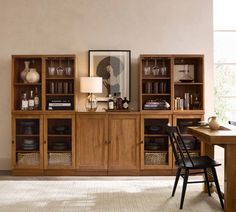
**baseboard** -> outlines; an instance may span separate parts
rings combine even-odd
[[[12,174],[11,170],[0,170],[0,176],[3,176],[12,175]]]

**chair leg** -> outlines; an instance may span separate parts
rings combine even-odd
[[[208,170],[204,169],[205,179],[206,182],[205,183],[207,187],[209,197],[210,195],[211,197],[211,194],[210,189],[208,176],[207,171]]]
[[[178,168],[175,179],[175,181],[172,193],[172,198],[175,194],[176,188],[178,184],[179,179],[181,171],[181,168]]]
[[[180,209],[184,208],[183,207],[184,200],[187,186],[189,174],[189,169],[186,169],[185,172],[183,184],[182,193],[181,198]]]
[[[216,187],[220,202],[222,209],[224,209],[224,206],[222,194],[220,188],[218,179],[216,171],[214,167],[211,168],[214,179],[214,180]]]

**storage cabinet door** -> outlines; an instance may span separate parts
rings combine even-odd
[[[106,170],[107,168],[108,143],[107,115],[78,115],[77,118],[77,165],[80,170]]]
[[[13,169],[43,169],[43,146],[42,142],[43,132],[42,128],[43,126],[43,120],[42,116],[38,115],[34,115],[30,116],[13,116],[13,128],[12,151],[12,163]]]
[[[45,138],[44,145],[44,169],[71,169],[75,168],[75,117],[72,115],[45,115],[44,120],[44,134]]]
[[[137,170],[139,167],[139,145],[140,141],[139,140],[139,115],[130,115],[110,115],[109,118],[109,170]]]
[[[194,114],[196,115],[174,115],[173,118],[173,124],[174,126],[178,126],[183,137],[186,147],[188,150],[190,154],[190,155],[195,156],[203,155],[203,143],[199,140],[191,135],[189,135],[187,131],[187,127],[193,126],[197,126],[199,121],[201,121],[205,118],[204,117],[203,115],[198,115]]]
[[[142,141],[143,141],[141,145],[141,169],[144,170],[148,170],[169,169],[169,171],[172,167],[172,151],[170,142],[168,136],[165,131],[164,127],[168,125],[168,123],[171,123],[172,121],[171,115],[142,115],[141,118],[141,125]]]

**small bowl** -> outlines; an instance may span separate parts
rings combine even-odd
[[[24,139],[24,144],[30,145],[35,143],[34,139]]]

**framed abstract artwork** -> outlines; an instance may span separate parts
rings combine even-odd
[[[89,71],[89,76],[93,77],[95,76],[103,78],[103,93],[96,95],[98,101],[107,101],[109,94],[115,95],[113,94],[119,95],[123,98],[126,97],[130,102],[130,81],[131,59],[131,50],[89,50],[88,56],[89,60],[89,65],[88,63]]]

